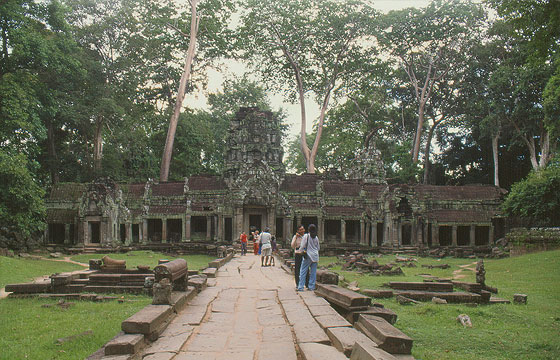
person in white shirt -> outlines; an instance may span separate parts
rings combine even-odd
[[[311,224],[308,229],[309,233],[305,234],[302,239],[300,247],[304,252],[304,258],[301,265],[299,282],[297,290],[299,291],[303,291],[306,277],[309,271],[309,279],[308,290],[315,290],[316,282],[316,274],[319,257],[319,252],[320,248],[319,239],[317,236],[317,225]]]
[[[271,266],[272,246],[271,242],[272,238],[271,235],[269,231],[269,228],[267,227],[264,232],[262,232],[260,236],[261,250],[261,266]]]

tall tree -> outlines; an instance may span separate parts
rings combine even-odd
[[[375,15],[374,9],[366,3],[361,1],[305,0],[288,0],[281,2],[266,2],[255,0],[242,1],[247,11],[242,17],[241,35],[246,56],[250,62],[272,88],[285,91],[291,101],[299,102],[301,119],[300,138],[300,148],[305,160],[307,172],[314,173],[316,169],[315,163],[323,130],[324,121],[331,99],[344,79],[352,73],[362,69],[366,59],[372,58],[371,22]],[[311,94],[320,106],[320,114],[317,125],[317,132],[312,147],[308,146],[307,135],[306,95]]]
[[[424,9],[410,8],[398,11],[393,11],[381,19],[381,24],[384,30],[379,34],[379,40],[388,50],[391,56],[397,59],[407,75],[408,82],[414,91],[414,96],[417,107],[417,124],[411,151],[412,163],[418,162],[426,112],[434,92],[434,88],[437,84],[448,80],[449,74],[461,68],[462,64],[460,59],[464,59],[465,47],[476,34],[479,26],[484,17],[484,13],[481,7],[465,1],[457,0],[434,0]]]

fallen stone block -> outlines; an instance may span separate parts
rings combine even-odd
[[[422,291],[408,290],[406,291],[397,291],[394,293],[398,296],[396,297],[400,296],[417,301],[431,301],[432,297],[437,297],[445,300],[449,303],[482,303],[482,298],[480,294],[463,292],[444,292]]]
[[[338,285],[339,279],[339,277],[337,273],[331,271],[325,270],[317,270],[317,282],[324,284],[331,284]]]
[[[509,304],[511,303],[510,300],[505,299],[496,297],[491,297],[489,301],[489,304]]]
[[[376,346],[376,344],[364,334],[352,327],[335,327],[326,329],[327,334],[331,341],[334,347],[335,347],[342,352],[348,357],[351,355],[354,344],[358,341],[364,342],[368,342],[372,343],[372,346]]]
[[[146,335],[151,334],[157,331],[163,323],[165,323],[172,314],[172,307],[168,305],[148,305],[138,312],[122,322],[121,327],[124,332],[128,334],[142,334]]]
[[[41,280],[31,283],[9,284],[5,286],[5,292],[12,292],[16,294],[24,294],[41,293],[45,293],[49,292],[52,287],[50,278],[49,279]]]
[[[315,293],[320,296],[323,297],[330,302],[335,304],[349,311],[365,310],[371,303],[371,298],[367,296],[358,293],[336,285],[324,284],[318,284]]]
[[[392,354],[411,354],[413,340],[401,331],[380,317],[361,314],[355,325],[357,329],[361,331],[376,343],[378,347]]]
[[[300,348],[302,356],[304,360],[323,360],[327,359],[332,360],[347,360],[346,356],[340,352],[334,347],[326,345],[314,343],[307,343],[303,344],[300,344]]]
[[[192,275],[194,276],[189,276],[188,281],[188,285],[189,287],[193,287],[195,288],[197,292],[199,292],[203,290],[207,287],[207,278],[206,276],[198,275]]]
[[[346,315],[346,319],[353,324],[358,320],[360,314],[372,315],[380,317],[384,319],[391,324],[394,324],[397,320],[397,314],[390,309],[379,307],[373,306],[366,309],[367,310],[350,312]]]
[[[140,351],[145,345],[144,335],[140,334],[122,334],[109,341],[105,346],[105,355],[117,355],[134,354]]]
[[[323,329],[325,329],[333,327],[351,327],[352,325],[343,317],[339,314],[332,314],[330,315],[326,315],[316,316],[315,319]]]
[[[483,289],[482,284],[476,283],[466,282],[456,281],[452,281],[453,286],[457,288],[459,288],[468,292],[481,293],[479,292]]]
[[[527,295],[525,294],[514,294],[513,296],[514,304],[527,304]]]
[[[394,294],[392,290],[377,290],[367,289],[363,289],[361,292],[365,295],[370,296],[374,298],[390,298],[394,296]]]
[[[433,297],[432,299],[432,303],[437,304],[447,304],[447,301],[444,299],[439,298],[437,297]]]
[[[354,345],[350,356],[350,360],[395,360],[398,359],[394,356],[376,346],[375,343],[369,343],[361,341],[356,341]]]
[[[389,287],[398,290],[419,290],[423,291],[444,292],[453,292],[453,284],[445,282],[444,283],[432,282],[389,282]]]

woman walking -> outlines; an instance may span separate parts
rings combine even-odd
[[[320,248],[319,239],[317,236],[317,229],[316,225],[312,224],[308,228],[309,232],[303,236],[300,247],[304,252],[304,257],[301,265],[299,281],[297,291],[303,291],[306,277],[309,271],[309,279],[308,290],[315,290],[317,265],[319,260],[319,252]]]

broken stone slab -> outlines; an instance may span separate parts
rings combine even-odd
[[[447,304],[447,301],[444,299],[439,298],[437,297],[433,297],[432,299],[432,303],[437,304]]]
[[[343,317],[339,314],[330,314],[332,315],[327,315],[315,316],[315,319],[323,329],[325,329],[333,327],[351,327],[352,325]]]
[[[380,317],[365,314],[361,314],[358,319],[355,325],[357,329],[361,331],[378,345],[378,347],[392,354],[411,354],[413,340],[401,331]]]
[[[326,329],[327,334],[331,341],[334,347],[335,347],[342,352],[348,357],[351,355],[354,344],[358,341],[364,342],[368,342],[372,343],[372,346],[376,346],[376,344],[364,334],[352,327],[335,327]]]
[[[315,317],[325,315],[338,315],[338,312],[334,309],[332,308],[330,304],[329,305],[319,306],[315,306],[309,307],[309,310],[311,314]]]
[[[154,333],[159,329],[161,325],[165,323],[172,314],[172,307],[169,305],[148,305],[121,323],[121,327],[124,332],[128,334],[142,334],[146,335]]]
[[[443,283],[439,282],[389,282],[388,285],[392,288],[398,290],[419,290],[423,291],[444,292],[453,292],[453,284],[445,282]]]
[[[514,294],[513,296],[514,304],[527,304],[527,297],[529,297],[525,294]]]
[[[149,349],[146,350],[145,355],[150,354],[161,353],[165,352],[178,353],[190,335],[189,333],[173,336],[161,336],[154,342],[150,345]]]
[[[9,284],[5,286],[5,292],[12,292],[16,294],[23,294],[42,293],[46,293],[50,291],[52,287],[50,279],[44,279],[31,283],[27,283]]]
[[[317,282],[324,284],[331,284],[338,285],[339,279],[339,277],[337,273],[331,271],[325,270],[317,270],[316,275],[317,273]]]
[[[371,303],[371,298],[367,296],[358,293],[336,285],[326,284],[318,284],[315,293],[320,296],[323,297],[330,302],[335,304],[349,311],[365,310]]]
[[[375,343],[359,341],[356,341],[353,346],[350,357],[350,360],[396,360],[397,358],[391,354],[377,347]]]
[[[186,325],[200,325],[206,314],[207,310],[207,305],[188,305],[183,311],[179,313],[177,318],[174,321],[179,322]]]
[[[478,283],[465,282],[457,281],[452,281],[453,286],[457,288],[459,288],[468,292],[480,293],[480,292],[483,288],[482,284]]]
[[[397,304],[398,303],[402,305],[410,304],[414,303],[415,304],[419,304],[419,302],[410,298],[399,294],[396,297]]]
[[[194,276],[189,276],[188,281],[188,286],[196,288],[197,292],[199,292],[203,290],[207,287],[207,278],[206,276],[198,275],[192,275]]]
[[[134,354],[140,351],[146,344],[144,339],[144,335],[140,334],[126,334],[122,333],[108,342],[105,346],[105,355],[117,355]]]
[[[318,296],[311,292],[306,292],[308,293],[304,293],[305,295],[302,294],[302,298],[305,304],[309,307],[330,305],[327,300],[323,298]]]
[[[304,360],[323,360],[327,359],[332,360],[345,360],[347,359],[345,355],[337,350],[335,347],[321,344],[313,343],[306,343],[304,344],[300,344],[300,348],[302,356]]]
[[[390,309],[374,306],[366,308],[366,310],[349,312],[346,316],[346,320],[347,320],[353,324],[358,320],[360,314],[364,314],[369,315],[378,316],[384,319],[391,324],[394,324],[397,320],[397,314]]]
[[[365,295],[375,298],[390,298],[394,296],[394,294],[392,290],[379,290],[367,289],[363,289],[361,292]]]
[[[314,343],[329,344],[330,341],[324,330],[321,328],[313,318],[311,318],[311,321],[299,321],[293,325],[293,329],[295,334],[297,343],[301,345],[301,344],[306,343]]]
[[[172,292],[171,294],[170,305],[172,306],[175,313],[179,313],[187,306],[189,301],[196,296],[196,291],[193,287],[184,292]]]
[[[172,285],[170,280],[166,278],[162,278],[159,282],[154,283],[153,288],[153,294],[152,305],[170,305],[171,301]]]
[[[482,298],[480,294],[464,292],[442,292],[420,291],[408,290],[410,291],[396,291],[395,295],[405,297],[417,301],[431,301],[432,297],[437,297],[445,300],[449,303],[482,303]]]
[[[489,304],[510,304],[511,302],[509,300],[501,298],[495,297],[491,297],[489,301]]]
[[[278,342],[278,340],[275,342],[267,343],[266,346],[261,346],[259,351],[258,360],[282,359],[283,360],[297,360],[297,354],[293,342],[289,341],[282,341]]]
[[[202,272],[202,274],[207,276],[209,278],[215,278],[217,273],[218,268],[212,268],[211,267],[204,269]]]

